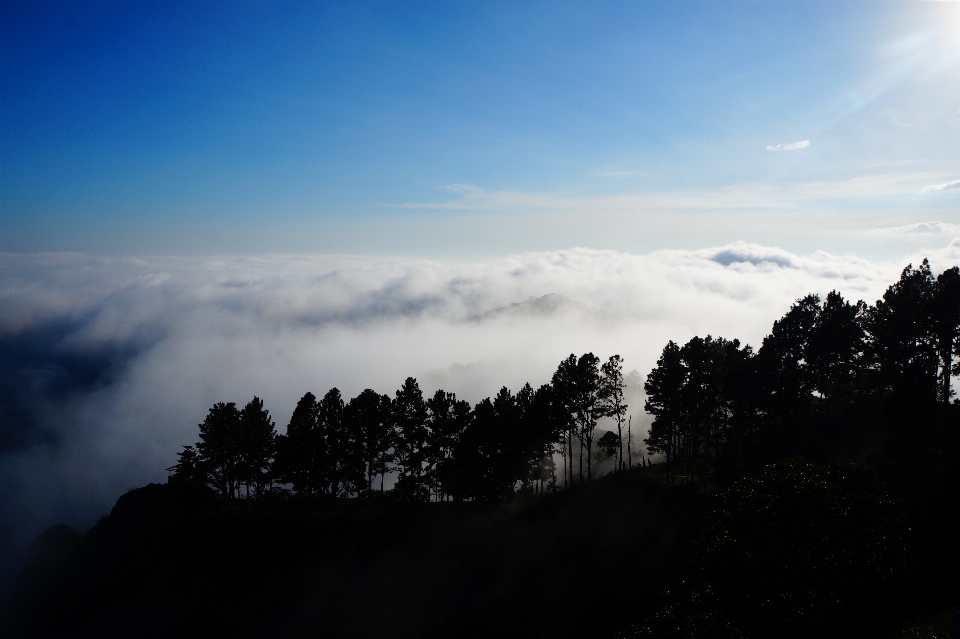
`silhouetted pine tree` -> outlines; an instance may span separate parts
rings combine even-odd
[[[469,422],[471,410],[468,402],[457,399],[455,394],[438,389],[432,397],[425,402],[428,412],[428,452],[426,464],[428,469],[431,488],[438,501],[442,501],[450,495],[448,475],[452,451],[459,439],[460,434]]]
[[[206,484],[206,479],[200,469],[200,458],[194,446],[187,444],[179,454],[177,464],[167,469],[177,478],[186,480],[202,484]]]
[[[569,416],[568,447],[572,469],[572,457],[573,451],[572,440],[575,436],[579,444],[579,481],[583,481],[583,457],[585,451],[587,458],[587,477],[589,482],[592,473],[591,455],[594,432],[598,419],[604,415],[604,409],[599,365],[600,361],[593,353],[586,353],[578,359],[572,354],[561,362],[552,379],[552,384],[557,394],[557,400],[565,409]]]
[[[884,294],[866,313],[866,326],[869,337],[868,352],[879,375],[878,381],[881,392],[889,393],[896,406],[909,409],[936,397],[939,358],[934,327],[931,317],[935,281],[926,258],[917,270],[908,265],[901,274],[899,281],[890,286]]]
[[[862,326],[861,318],[866,311],[866,306],[862,301],[850,305],[837,291],[831,291],[817,312],[803,355],[808,368],[811,387],[819,394],[821,405],[845,405],[851,403],[857,385],[865,336]]]
[[[951,377],[960,372],[952,359],[960,353],[960,269],[955,266],[940,274],[937,278],[931,309],[938,354],[940,358],[940,376],[939,399],[947,404],[954,393],[951,389]]]
[[[373,490],[373,481],[376,476],[380,474],[382,487],[382,478],[388,470],[388,465],[392,458],[390,453],[394,442],[392,423],[391,401],[388,395],[380,395],[370,389],[366,389],[346,405],[344,418],[347,426],[353,434],[351,477],[358,493],[365,491],[369,495]]]
[[[246,495],[249,499],[251,487],[255,498],[260,499],[273,482],[273,463],[276,450],[276,442],[277,434],[269,413],[264,407],[262,400],[255,396],[240,413],[240,430],[238,436],[240,463],[240,481],[246,486]]]
[[[526,407],[522,421],[522,436],[526,444],[528,475],[527,481],[532,482],[542,494],[547,483],[556,481],[555,475],[556,467],[553,457],[554,452],[560,452],[558,444],[563,441],[566,418],[563,408],[555,400],[556,395],[552,386],[545,383],[533,393]]]
[[[338,388],[331,388],[318,404],[318,427],[322,444],[323,473],[321,483],[321,493],[336,497],[346,494],[350,489],[351,436],[344,419],[344,401]]]
[[[603,404],[603,413],[605,417],[610,417],[616,421],[618,445],[616,470],[624,470],[623,451],[623,437],[622,426],[628,407],[624,402],[624,394],[625,386],[623,374],[623,359],[618,355],[612,355],[601,367],[601,393]]]
[[[240,413],[233,402],[227,403],[219,402],[210,408],[204,422],[199,425],[200,439],[196,447],[199,459],[198,466],[206,481],[211,485],[226,499],[237,498],[242,471],[241,467],[242,463],[240,437]]]
[[[429,490],[424,479],[424,474],[428,453],[427,449],[429,434],[426,405],[416,379],[408,377],[401,388],[397,392],[392,404],[393,421],[395,432],[395,461],[399,474],[395,490],[401,496],[412,501],[429,501]]]
[[[684,411],[681,394],[686,377],[686,372],[681,358],[680,347],[671,340],[665,346],[655,367],[647,377],[644,384],[644,388],[646,395],[645,410],[654,416],[648,435],[643,441],[649,453],[662,455],[667,465],[668,476],[677,462],[680,435],[684,420]]]
[[[318,404],[314,395],[308,391],[299,401],[292,415],[285,434],[278,437],[275,470],[278,481],[291,485],[298,495],[313,495],[318,494],[323,469],[322,440],[318,424]]]

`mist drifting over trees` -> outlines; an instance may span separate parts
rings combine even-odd
[[[196,443],[182,446],[168,482],[130,491],[86,536],[58,526],[38,538],[5,619],[42,637],[66,630],[61,618],[92,622],[108,608],[138,629],[156,609],[181,611],[150,626],[161,634],[190,623],[227,636],[296,636],[301,628],[322,628],[332,636],[450,636],[766,637],[847,636],[856,631],[893,639],[952,624],[950,608],[960,597],[953,579],[960,564],[954,533],[960,521],[960,407],[951,378],[960,371],[960,268],[934,272],[927,260],[906,267],[875,303],[847,300],[840,291],[797,297],[756,348],[735,338],[695,336],[680,344],[669,339],[643,382],[650,429],[635,431],[639,406],[629,403],[623,357],[570,354],[536,387],[529,382],[471,404],[442,387],[427,395],[413,376],[389,394],[368,388],[346,398],[338,388],[302,394],[283,429],[262,400],[214,403],[195,429]],[[574,613],[561,620],[542,613],[574,583],[603,584],[580,593],[584,609],[605,609],[603,616]],[[363,564],[362,583],[395,585],[373,600],[351,598],[354,560]],[[279,597],[271,585],[278,577],[303,584],[303,591]],[[233,601],[242,593],[260,603],[238,614]],[[182,583],[202,584],[204,608]]]
[[[415,378],[408,378],[392,397],[369,389],[346,402],[336,387],[319,399],[309,392],[298,403],[284,434],[278,434],[261,400],[256,397],[240,411],[233,403],[214,405],[201,425],[197,446],[185,446],[171,473],[213,487],[225,498],[276,495],[370,496],[379,477],[381,492],[388,472],[396,477],[393,491],[409,501],[502,500],[516,493],[543,493],[593,480],[595,464],[605,462],[607,472],[645,463],[647,454],[687,480],[734,478],[792,453],[827,459],[843,448],[845,427],[865,403],[888,406],[893,414],[910,413],[935,403],[948,404],[955,393],[950,386],[960,352],[960,272],[956,266],[934,276],[926,259],[915,269],[911,264],[873,305],[847,300],[835,290],[822,299],[814,293],[798,299],[763,340],[759,349],[720,337],[694,337],[681,346],[670,340],[644,383],[646,411],[654,417],[648,436],[632,455],[632,432],[624,432],[628,407],[624,402],[623,358],[616,354],[603,361],[591,352],[561,360],[549,383],[534,389],[528,382],[515,393],[506,387],[472,407],[444,389],[425,399]],[[598,421],[611,418],[617,430],[597,437]]]
[[[346,402],[337,388],[330,389],[321,399],[309,392],[299,401],[284,434],[278,434],[261,400],[256,397],[241,410],[233,403],[216,403],[199,426],[200,441],[184,447],[171,471],[175,477],[211,486],[225,499],[277,497],[285,495],[343,497],[373,495],[377,480],[382,493],[386,474],[393,473],[391,493],[409,502],[509,499],[514,494],[540,494],[592,480],[597,463],[620,470],[634,462],[622,457],[624,429],[624,380],[621,358],[616,354],[604,362],[590,352],[579,357],[571,355],[560,363],[551,383],[535,389],[528,383],[514,393],[504,386],[494,398],[486,398],[474,406],[441,389],[426,399],[414,377],[407,378],[392,398],[368,389]],[[615,418],[618,430],[614,440],[609,432],[603,448],[594,448],[598,421],[604,418]],[[562,478],[557,477],[555,455],[562,457]]]

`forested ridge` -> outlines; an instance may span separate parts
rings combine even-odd
[[[654,419],[642,442],[624,401],[623,358],[571,355],[559,364],[549,383],[501,392],[472,406],[443,389],[426,398],[411,377],[391,396],[368,389],[347,401],[335,387],[322,396],[303,395],[282,435],[261,400],[213,405],[199,427],[199,441],[180,452],[169,483],[131,492],[84,538],[53,530],[37,548],[58,547],[63,557],[27,566],[16,617],[26,636],[53,636],[70,625],[51,621],[57,610],[73,613],[81,627],[102,610],[139,610],[129,623],[172,607],[181,611],[153,629],[193,636],[397,636],[800,637],[945,637],[960,634],[960,586],[960,406],[950,382],[960,371],[960,268],[933,274],[927,261],[907,267],[876,303],[852,302],[836,291],[798,298],[756,349],[737,340],[708,336],[667,344],[644,382],[645,409]]]
[[[441,389],[425,399],[416,379],[408,377],[392,398],[368,389],[346,402],[337,388],[331,389],[319,400],[308,391],[298,403],[284,434],[279,434],[261,399],[255,397],[239,411],[234,403],[216,403],[199,426],[200,441],[194,446],[184,446],[176,465],[168,469],[178,478],[211,486],[225,499],[299,496],[366,497],[383,490],[387,473],[396,475],[391,495],[406,501],[496,501],[518,494],[540,494],[592,480],[595,463],[624,468],[633,466],[632,439],[626,414],[622,358],[616,354],[604,362],[590,352],[578,357],[571,355],[560,363],[550,382],[535,390],[527,383],[515,394],[505,387],[493,398],[486,398],[474,406]],[[618,433],[608,432],[594,442],[600,419],[612,418]],[[556,475],[559,454],[562,479]]]

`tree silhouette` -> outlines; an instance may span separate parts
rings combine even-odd
[[[811,294],[796,301],[782,318],[774,323],[771,334],[765,337],[757,354],[759,367],[762,371],[761,381],[765,383],[764,392],[769,402],[768,410],[778,415],[785,416],[793,423],[806,417],[810,408],[813,386],[812,375],[805,357],[811,336],[816,324],[820,301],[819,296]]]
[[[323,469],[321,491],[325,494],[336,497],[351,492],[351,434],[344,419],[344,401],[338,388],[331,388],[318,404],[318,424],[320,436],[317,441],[322,441],[322,451],[320,456],[323,461]]]
[[[278,437],[275,470],[279,481],[293,485],[293,490],[302,495],[313,495],[318,494],[323,472],[322,435],[318,423],[318,404],[314,395],[308,391],[299,401],[292,415],[285,435]]]
[[[953,357],[960,354],[960,269],[955,266],[940,274],[937,278],[931,309],[938,353],[940,358],[940,378],[939,397],[942,402],[948,403],[953,393],[951,389],[951,377],[960,371],[953,362]]]
[[[607,430],[597,441],[597,447],[600,453],[601,459],[606,460],[617,456],[619,451],[621,438],[615,433]]]
[[[449,494],[447,476],[450,472],[449,463],[452,453],[462,431],[468,425],[471,410],[468,402],[457,399],[455,394],[438,389],[432,398],[426,401],[429,425],[427,466],[430,470],[430,483],[438,501],[443,501]]]
[[[506,498],[515,493],[516,484],[530,477],[525,455],[526,447],[521,427],[525,398],[518,399],[504,386],[494,399],[486,398],[474,406],[473,417],[461,434],[452,451],[454,489],[456,497],[484,501],[493,501]]]
[[[935,279],[926,260],[916,269],[909,265],[873,306],[846,301],[838,291],[831,291],[823,301],[814,293],[798,299],[774,325],[757,353],[735,340],[695,336],[681,346],[670,340],[644,383],[646,409],[654,418],[645,442],[649,454],[662,456],[669,475],[677,470],[687,482],[711,472],[722,484],[789,454],[836,450],[858,412],[876,405],[893,408],[891,420],[908,423],[903,417],[937,416],[932,407],[949,401],[960,348],[960,268],[947,269]],[[396,494],[407,500],[500,499],[516,492],[542,492],[549,481],[556,485],[554,454],[562,455],[565,488],[574,485],[574,454],[578,456],[577,482],[584,481],[583,459],[586,454],[586,481],[593,479],[594,433],[599,419],[610,417],[617,423],[615,468],[623,469],[624,378],[619,354],[603,362],[591,353],[562,359],[549,383],[535,390],[527,383],[514,395],[508,388],[472,407],[440,388],[426,402],[415,378],[407,378],[393,399],[368,389],[347,403],[335,387],[319,401],[309,392],[299,401],[283,436],[277,436],[270,415],[257,396],[239,412],[234,403],[215,403],[200,426],[200,442],[184,447],[171,471],[178,477],[210,484],[225,498],[264,496],[276,481],[291,486],[297,495],[347,496],[372,493],[375,477],[397,472]],[[608,433],[599,444],[602,459],[609,456],[614,435]]]
[[[644,384],[647,397],[645,408],[655,417],[646,442],[648,452],[662,454],[670,467],[682,468],[686,476],[705,471],[721,457],[727,457],[727,464],[732,463],[729,452],[732,444],[742,447],[755,425],[755,410],[750,399],[752,352],[749,346],[741,348],[739,341],[708,337],[694,337],[681,347],[670,341]]]
[[[395,449],[395,459],[399,472],[396,488],[397,492],[412,501],[429,501],[429,490],[424,481],[425,466],[428,456],[427,448],[429,433],[427,422],[427,409],[417,380],[409,376],[397,392],[392,404],[392,412],[394,427],[396,432]]]
[[[202,484],[206,483],[205,478],[200,468],[201,461],[196,449],[191,445],[185,445],[180,453],[178,453],[178,461],[174,466],[166,469],[178,478]]]
[[[664,348],[656,366],[647,377],[644,386],[646,395],[645,410],[654,416],[648,436],[643,440],[650,454],[661,454],[665,458],[668,474],[676,462],[684,409],[682,404],[681,394],[686,377],[686,371],[681,358],[680,347],[670,340]]]
[[[269,413],[263,406],[263,401],[255,396],[240,413],[240,429],[238,436],[240,463],[240,480],[245,485],[248,499],[252,488],[257,499],[261,498],[273,481],[272,467],[276,450],[276,442],[277,434]]]
[[[861,317],[866,311],[865,303],[849,304],[837,291],[831,291],[822,305],[817,310],[816,317],[803,356],[808,367],[811,386],[820,395],[821,403],[832,402],[850,402],[855,388],[865,336],[861,323]]]
[[[865,324],[868,335],[867,353],[878,377],[875,385],[881,393],[889,393],[896,406],[907,409],[935,398],[937,393],[937,374],[941,358],[938,352],[937,341],[931,316],[935,284],[927,259],[915,270],[910,264],[902,271],[899,281],[890,286],[879,301],[865,313]]]
[[[623,359],[618,355],[613,355],[601,367],[601,392],[604,416],[613,418],[617,425],[618,451],[617,470],[624,470],[622,426],[628,406],[624,403],[624,392],[625,386],[622,367]]]
[[[585,449],[587,460],[587,477],[589,482],[592,472],[591,455],[594,432],[598,419],[604,415],[603,392],[599,366],[600,360],[592,353],[586,353],[578,359],[572,354],[559,365],[552,382],[557,394],[557,400],[565,409],[569,417],[568,446],[572,469],[572,436],[576,437],[580,445],[579,462],[579,481],[583,481],[583,454]]]
[[[563,434],[566,422],[562,406],[557,403],[555,391],[551,385],[544,384],[532,394],[526,405],[522,421],[522,436],[526,444],[526,450],[528,470],[528,480],[536,486],[539,485],[539,492],[543,492],[546,483],[556,481],[555,475],[556,467],[553,457],[557,444],[563,441]]]
[[[562,360],[554,374],[551,381],[555,394],[555,401],[559,408],[563,419],[561,423],[562,441],[561,447],[564,458],[564,487],[573,486],[573,439],[575,432],[576,424],[573,411],[577,386],[577,357],[572,353],[570,356]]]
[[[364,489],[369,496],[373,490],[373,480],[379,474],[381,478],[381,491],[383,477],[388,470],[388,465],[392,458],[390,453],[394,440],[393,436],[391,402],[388,395],[380,395],[370,389],[366,389],[348,403],[345,409],[344,420],[353,434],[353,447],[352,454],[356,461],[350,464],[353,479],[357,486],[357,493]]]
[[[197,445],[197,452],[200,459],[199,467],[207,483],[211,484],[225,499],[232,499],[238,497],[239,484],[241,473],[240,414],[233,402],[227,403],[219,402],[209,409],[208,415],[199,426],[200,440]]]

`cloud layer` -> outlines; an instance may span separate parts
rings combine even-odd
[[[933,235],[936,234],[948,234],[954,236],[960,235],[960,224],[955,224],[938,221],[931,221],[900,226],[875,229],[869,231],[869,235],[892,238],[921,234]]]
[[[924,183],[945,177],[941,172],[912,172],[908,173],[877,173],[836,180],[818,180],[777,184],[744,182],[713,189],[698,189],[642,193],[622,193],[613,195],[581,196],[569,194],[499,190],[492,191],[473,184],[454,184],[445,186],[446,190],[456,195],[456,199],[428,202],[405,202],[392,206],[403,209],[428,210],[531,212],[634,212],[657,210],[711,210],[724,211],[750,209],[802,209],[802,203],[825,202],[907,195],[913,195],[920,191],[953,189],[956,182],[924,187]],[[768,146],[768,150],[790,150],[809,147],[809,140],[786,145]]]
[[[282,432],[298,398],[308,390],[319,394],[336,385],[349,398],[367,387],[391,394],[408,374],[419,378],[426,393],[442,386],[473,402],[496,392],[500,385],[543,384],[564,355],[592,351],[604,358],[617,352],[626,358],[626,368],[648,373],[667,339],[683,341],[698,333],[736,337],[755,346],[794,299],[808,292],[838,290],[851,299],[875,300],[906,263],[881,263],[825,253],[798,255],[773,247],[742,243],[695,251],[660,251],[644,255],[583,249],[523,254],[481,263],[339,256],[275,256],[211,259],[164,258],[106,259],[74,254],[0,256],[0,358],[6,375],[0,386],[0,478],[7,492],[0,508],[0,546],[8,563],[29,537],[58,521],[88,527],[125,489],[163,479],[181,445],[196,441],[196,426],[212,403],[263,397]],[[938,269],[960,262],[960,242],[929,255]],[[643,424],[641,397],[633,389],[631,413]],[[512,305],[553,293],[550,304]]]

